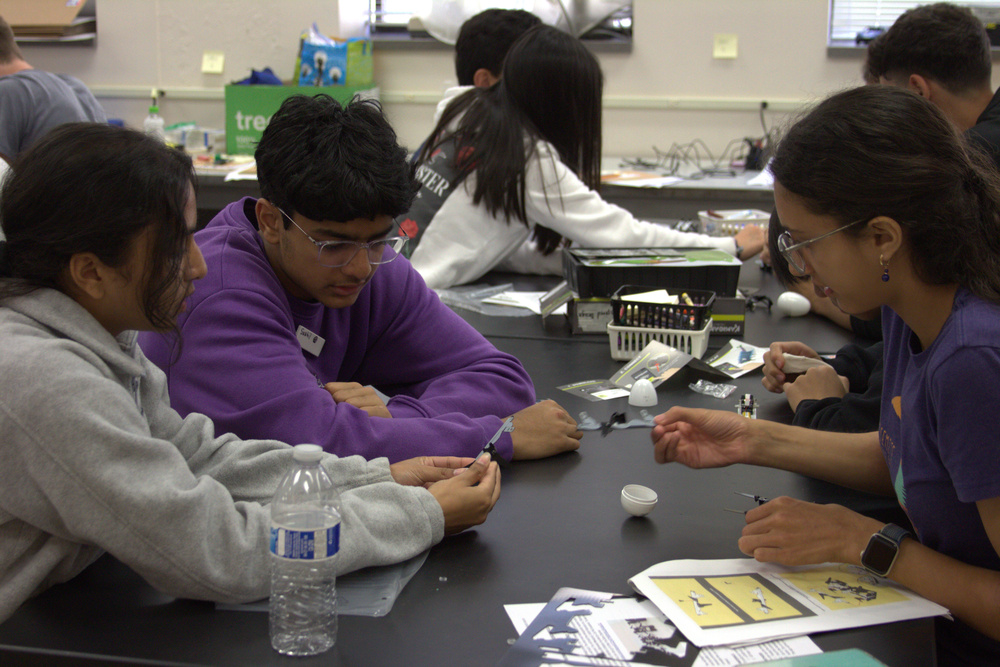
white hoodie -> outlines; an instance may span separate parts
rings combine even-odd
[[[474,281],[493,269],[540,274],[561,274],[561,252],[545,256],[537,250],[531,236],[533,226],[540,225],[552,229],[579,247],[715,247],[735,255],[735,241],[731,238],[717,238],[695,233],[680,232],[665,226],[639,220],[626,210],[607,202],[595,191],[590,189],[560,160],[554,146],[539,140],[533,157],[527,166],[525,181],[525,208],[530,227],[518,220],[506,221],[489,213],[484,205],[474,206],[472,199],[476,176],[472,173],[451,193],[431,220],[411,258],[412,263],[431,288],[445,288]],[[470,87],[455,87],[447,90],[445,99],[438,105],[435,124],[448,104]]]

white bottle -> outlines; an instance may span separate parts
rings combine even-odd
[[[294,448],[294,466],[278,485],[271,507],[270,551],[271,555],[271,587],[269,623],[272,647],[280,653],[288,655],[314,655],[328,650],[335,644],[337,629],[336,592],[335,586],[337,553],[339,549],[341,515],[338,491],[320,461],[324,453],[318,445],[299,445]]]
[[[144,119],[143,126],[144,132],[148,135],[155,137],[161,141],[165,141],[164,119],[158,113],[158,106],[154,105],[149,107],[149,115]]]

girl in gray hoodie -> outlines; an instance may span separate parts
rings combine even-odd
[[[211,420],[197,413],[182,419],[169,405],[164,373],[146,360],[136,343],[136,330],[171,330],[194,281],[205,274],[205,263],[191,236],[197,219],[190,159],[137,132],[96,124],[70,124],[55,130],[16,161],[0,189],[0,219],[7,241],[0,243],[0,518],[0,623],[12,614],[26,598],[78,574],[106,550],[163,592],[181,597],[230,602],[255,600],[268,595],[268,502],[291,461],[291,447],[273,440],[243,441],[230,434],[216,436]],[[326,456],[325,466],[340,489],[343,517],[339,572],[402,561],[437,543],[443,536],[483,522],[500,494],[499,473],[489,458],[424,457],[389,465],[386,459]]]

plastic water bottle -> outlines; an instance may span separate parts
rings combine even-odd
[[[158,106],[154,105],[149,107],[149,114],[144,120],[143,125],[143,129],[146,134],[155,137],[161,141],[165,141],[164,119],[158,113]]]
[[[288,655],[311,655],[324,652],[334,645],[337,633],[336,558],[339,548],[341,514],[338,491],[321,463],[322,449],[316,445],[299,445],[294,448],[294,466],[278,485],[271,507],[270,551],[271,555],[271,588],[269,622],[272,647],[280,653]]]

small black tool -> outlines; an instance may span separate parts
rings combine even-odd
[[[601,429],[602,437],[606,437],[611,431],[615,424],[625,423],[625,412],[614,412],[608,420],[602,424]]]
[[[753,499],[759,506],[770,501],[768,498],[756,494],[752,494],[744,492],[733,492],[738,495]],[[724,508],[726,511],[745,515],[748,511]]]

